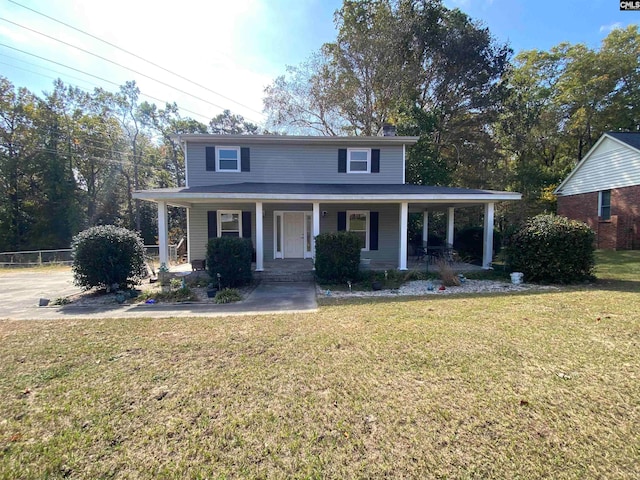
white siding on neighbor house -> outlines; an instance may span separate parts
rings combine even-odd
[[[589,155],[585,160],[572,174],[558,192],[562,195],[574,195],[636,185],[640,185],[640,152],[609,138],[605,138]]]
[[[380,149],[380,173],[338,173],[338,150],[350,146],[302,145],[294,145],[250,144],[250,172],[223,172],[206,170],[206,146],[216,146],[197,143],[187,143],[187,157],[188,161],[187,176],[187,183],[189,187],[248,182],[265,183],[339,183],[362,184],[403,184],[403,145],[383,146],[371,146]]]
[[[399,221],[400,204],[324,204],[320,203],[320,212],[327,212],[325,216],[320,218],[320,233],[337,232],[337,212],[351,210],[367,210],[379,213],[379,231],[378,235],[379,247],[377,251],[363,251],[361,257],[382,261],[397,261],[398,255]],[[252,212],[252,240],[255,247],[255,203],[238,203],[236,204],[197,204],[189,209],[189,247],[190,259],[205,259],[208,236],[207,211],[239,210]],[[274,259],[274,238],[273,231],[275,211],[312,211],[312,204],[269,203],[263,204],[264,216],[264,259],[268,261]]]

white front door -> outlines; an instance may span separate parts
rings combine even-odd
[[[283,220],[284,228],[284,258],[304,258],[305,244],[305,239],[304,224],[305,216],[304,212],[284,212]]]

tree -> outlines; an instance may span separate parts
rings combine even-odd
[[[209,131],[213,134],[237,135],[244,134],[258,134],[258,126],[245,120],[243,116],[237,114],[233,114],[230,110],[224,110],[222,113],[212,118],[209,124]]]

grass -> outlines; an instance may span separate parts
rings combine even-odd
[[[609,253],[598,256],[602,282],[547,293],[363,300],[351,300],[323,307],[317,313],[223,318],[0,322],[0,478],[547,478],[562,479],[595,478],[623,479],[640,477],[640,314],[637,307],[640,290],[637,268]]]

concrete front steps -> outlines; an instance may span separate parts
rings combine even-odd
[[[261,282],[270,283],[299,282],[314,282],[314,272],[310,270],[292,271],[283,271],[273,270],[271,271],[253,272],[253,276],[255,280],[260,280]]]

